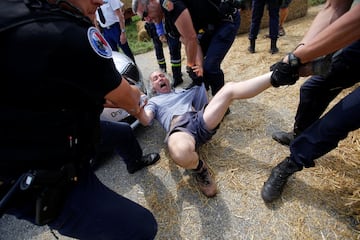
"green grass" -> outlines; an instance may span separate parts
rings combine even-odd
[[[133,16],[132,19],[131,23],[126,26],[126,32],[129,45],[134,55],[135,55],[148,52],[154,49],[152,41],[138,41],[137,38],[137,30],[136,25],[137,21],[140,21],[140,18],[137,16]]]
[[[132,51],[134,55],[145,53],[154,49],[152,41],[145,41],[145,42],[137,40],[137,30],[136,25],[137,21],[141,21],[140,20],[139,16],[133,16],[132,19],[131,23],[126,26],[128,42]],[[327,1],[325,0],[308,0],[308,4],[309,6],[313,6],[325,3]]]

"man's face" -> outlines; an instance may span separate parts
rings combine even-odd
[[[103,4],[103,0],[68,0],[68,2],[79,8],[84,15],[88,17],[93,21],[95,18],[95,13],[98,7],[102,5]]]
[[[150,79],[152,86],[153,90],[157,93],[167,93],[171,92],[171,87],[169,79],[165,76],[167,75],[160,71],[155,71],[150,75]]]
[[[162,21],[163,17],[163,13],[161,7],[161,6],[158,0],[149,0],[149,3],[146,5],[142,4],[139,0],[138,8],[136,12],[144,21],[151,22],[159,23]]]

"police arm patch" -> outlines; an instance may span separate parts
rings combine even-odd
[[[112,56],[112,50],[109,44],[108,43],[97,28],[93,27],[90,27],[87,33],[89,42],[93,50],[100,56],[104,58],[111,58]]]

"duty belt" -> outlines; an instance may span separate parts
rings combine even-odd
[[[64,186],[69,183],[77,181],[77,167],[73,164],[68,164],[63,166],[61,170],[54,170],[56,171],[49,170],[37,170],[33,171],[31,170],[23,174],[17,179],[15,183],[9,186],[5,186],[6,190],[4,195],[0,201],[0,219],[6,210],[9,203],[15,196],[17,192],[21,191],[25,191],[38,188],[48,188],[54,186]],[[2,180],[1,181],[0,187],[6,182]]]

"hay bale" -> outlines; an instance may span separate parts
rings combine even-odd
[[[137,20],[136,25],[137,32],[142,31],[140,30],[145,29],[144,25],[145,27],[145,22],[143,21],[138,21]]]
[[[151,39],[146,30],[144,26],[145,24],[145,22],[143,21],[138,21],[136,24],[137,32],[138,32],[137,36],[137,40],[140,41],[150,41]]]
[[[130,8],[131,10],[132,4],[132,0],[120,0],[124,5],[124,9],[129,9]]]

